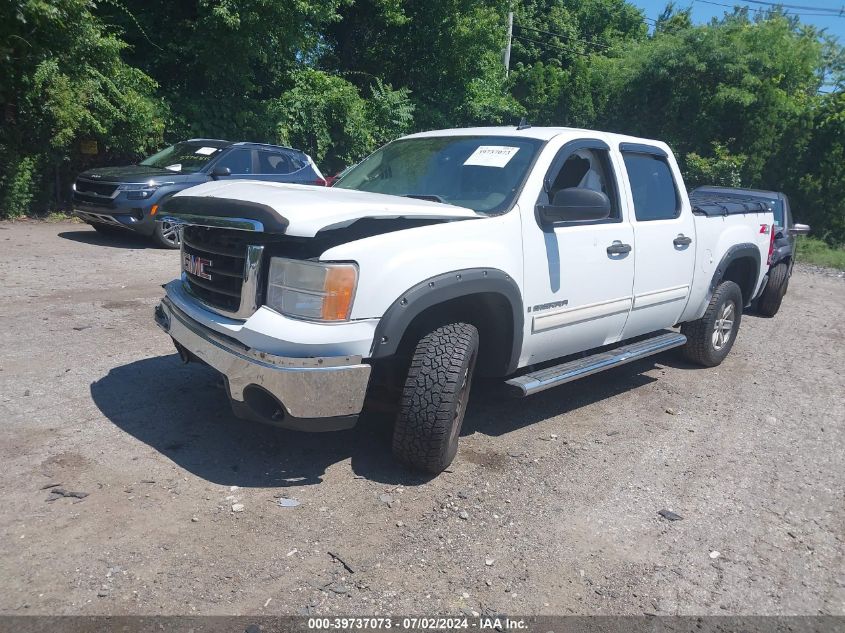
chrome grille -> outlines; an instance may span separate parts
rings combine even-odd
[[[258,273],[263,246],[248,243],[252,234],[244,231],[193,226],[184,226],[182,230],[182,260],[183,280],[189,291],[204,304],[222,314],[239,318],[245,318],[251,315],[257,307]]]

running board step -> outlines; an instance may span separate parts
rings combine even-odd
[[[506,380],[506,384],[516,388],[516,396],[526,396],[646,357],[683,345],[688,340],[684,334],[670,332],[606,351]]]

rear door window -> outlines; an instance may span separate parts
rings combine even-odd
[[[264,175],[287,175],[292,174],[301,170],[309,164],[304,155],[293,152],[272,151],[262,150],[258,152],[258,173]]]
[[[234,149],[223,155],[214,167],[229,167],[232,176],[241,175],[249,175],[253,174],[252,158],[253,150],[245,149]]]
[[[634,204],[635,216],[638,221],[646,221],[672,219],[678,217],[680,210],[680,202],[675,182],[671,170],[665,157],[643,153],[623,152],[623,157],[627,172]]]

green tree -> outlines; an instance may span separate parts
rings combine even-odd
[[[713,142],[721,143],[732,152],[746,155],[742,177],[748,184],[761,181],[768,158],[777,154],[799,118],[807,116],[808,108],[822,84],[817,70],[822,63],[822,45],[816,31],[801,27],[792,19],[776,13],[752,22],[743,14],[732,14],[721,23],[656,33],[650,39],[630,48],[608,74],[609,97],[601,119],[610,128],[666,140],[680,153],[707,154]]]
[[[413,109],[406,89],[395,90],[378,80],[372,88],[369,100],[364,99],[354,85],[342,78],[318,70],[303,68],[293,73],[294,87],[270,104],[269,111],[275,122],[276,141],[304,149],[331,174],[360,159],[375,149],[377,145],[407,132],[412,122]]]
[[[786,184],[794,214],[797,220],[811,224],[814,234],[835,245],[845,245],[845,93],[841,91],[822,96],[813,113],[812,135],[803,152],[797,156],[782,157],[789,162],[789,174]]]
[[[336,11],[342,0],[190,0],[175,2],[168,0],[110,0],[99,5],[98,13],[103,19],[119,28],[130,47],[126,52],[126,60],[155,79],[161,87],[161,93],[172,106],[174,118],[168,124],[171,139],[200,135],[261,141],[270,139],[273,132],[267,109],[268,103],[293,85],[291,73],[301,66],[311,64],[321,49],[322,32],[326,25],[338,19]]]
[[[155,96],[156,83],[141,71],[126,64],[121,57],[126,45],[92,14],[93,3],[87,0],[15,0],[0,6],[0,99],[4,121],[0,137],[0,215],[13,216],[26,212],[35,204],[42,208],[59,193],[55,187],[67,188],[70,175],[81,163],[79,140],[92,139],[99,142],[106,156],[132,154],[158,144],[161,140],[165,107]]]
[[[507,2],[503,0],[356,0],[340,9],[341,21],[329,25],[326,34],[326,50],[321,60],[322,64],[363,85],[376,76],[391,85],[409,87],[415,108],[416,126],[425,128],[509,122],[518,117],[522,110],[507,92],[502,56],[505,45]]]
[[[731,154],[726,147],[718,142],[714,142],[712,156],[701,156],[694,152],[687,154],[684,160],[685,165],[684,176],[685,183],[688,188],[692,188],[702,185],[713,185],[729,187],[743,187],[741,175],[747,156]]]

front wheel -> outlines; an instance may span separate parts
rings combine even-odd
[[[741,290],[735,282],[723,281],[715,290],[704,314],[700,319],[682,325],[681,332],[687,336],[687,343],[680,349],[685,358],[694,363],[707,367],[713,367],[719,365],[730,351],[735,341],[740,324],[743,301]]]
[[[420,340],[415,349],[400,400],[400,407],[393,434],[393,453],[396,458],[413,469],[436,474],[447,468],[456,455],[460,431],[466,410],[479,346],[479,337],[476,327],[466,323],[453,323],[435,329]]]
[[[162,222],[156,221],[153,236],[153,240],[159,248],[172,249],[178,249],[181,245],[181,236],[178,225],[168,222]]]

